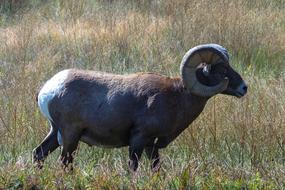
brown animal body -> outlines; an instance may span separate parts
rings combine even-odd
[[[152,169],[156,170],[159,166],[159,155],[158,150],[165,147],[171,142],[199,116],[210,97],[218,93],[222,93],[240,97],[246,94],[247,87],[240,76],[228,64],[227,51],[220,46],[211,44],[202,46],[194,51],[184,59],[182,65],[192,61],[196,54],[208,57],[212,53],[207,64],[201,64],[201,60],[195,61],[196,66],[190,67],[190,74],[195,67],[194,80],[199,81],[191,86],[191,82],[185,82],[188,78],[172,78],[152,73],[141,73],[126,75],[117,75],[99,72],[73,69],[62,71],[47,82],[39,94],[38,99],[40,109],[50,122],[51,126],[51,131],[41,144],[34,151],[34,161],[41,162],[51,152],[59,146],[63,145],[61,160],[65,166],[72,162],[73,157],[72,153],[76,150],[79,140],[91,145],[96,145],[110,147],[116,147],[129,146],[130,168],[135,171],[138,166],[138,161],[144,149],[152,162]],[[189,71],[182,70],[182,76]],[[213,56],[219,57],[213,61]],[[189,69],[187,65],[183,68]]]

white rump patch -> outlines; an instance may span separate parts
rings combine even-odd
[[[49,80],[45,83],[43,87],[40,91],[38,95],[38,104],[43,115],[51,121],[52,121],[52,119],[48,109],[49,102],[62,90],[64,86],[64,82],[68,76],[69,70],[65,70],[61,71],[55,75]]]

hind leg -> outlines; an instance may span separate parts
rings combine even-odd
[[[62,137],[63,147],[60,158],[61,161],[64,169],[71,169],[72,171],[72,166],[73,158],[75,151],[77,148],[81,135],[81,131],[79,130],[75,127],[70,127],[70,126],[62,129]]]
[[[58,130],[57,129],[52,122],[50,122],[51,126],[50,132],[49,133],[41,143],[40,145],[33,150],[33,162],[36,163],[39,168],[41,168],[44,160],[48,155],[48,154],[52,152],[59,146],[57,138],[57,134]]]

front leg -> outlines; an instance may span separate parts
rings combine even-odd
[[[136,134],[131,136],[129,146],[129,159],[130,159],[129,163],[129,167],[132,172],[135,172],[137,170],[138,166],[138,162],[142,154],[144,147],[146,143],[146,139],[140,134]]]
[[[159,149],[154,145],[152,146],[147,146],[145,149],[146,154],[147,156],[151,161],[151,169],[154,173],[155,172],[159,171],[161,164],[160,165]]]

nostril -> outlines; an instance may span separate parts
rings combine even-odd
[[[244,85],[243,89],[246,93],[247,92],[247,88],[249,87],[245,86]]]

